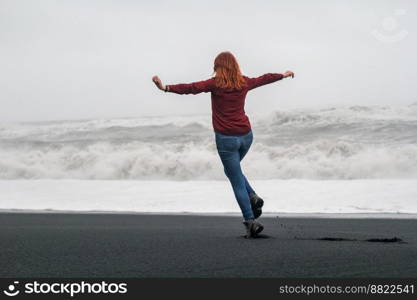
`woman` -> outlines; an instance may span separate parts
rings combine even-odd
[[[253,140],[253,136],[250,123],[244,109],[245,99],[247,92],[255,88],[289,77],[294,77],[294,72],[288,71],[282,74],[276,73],[268,73],[256,78],[249,78],[241,74],[237,59],[229,52],[222,52],[214,60],[214,72],[215,76],[207,80],[185,84],[163,85],[158,76],[154,76],[152,80],[160,90],[180,94],[196,94],[204,92],[211,92],[212,120],[217,150],[224,167],[224,171],[232,186],[235,197],[239,205],[243,215],[247,238],[256,237],[263,229],[263,225],[256,221],[262,212],[263,201],[255,192],[242,172],[240,162],[248,151]]]

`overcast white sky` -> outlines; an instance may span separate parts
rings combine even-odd
[[[359,105],[380,104],[384,105],[409,104],[417,101],[417,1],[346,0],[294,1],[227,1],[217,0],[205,1],[61,0],[26,1],[22,0],[0,0],[0,121],[17,121],[125,117],[173,114],[210,114],[210,94],[188,95],[164,94],[155,88],[150,77],[156,73],[167,84],[204,80],[211,77],[214,57],[223,50],[232,51],[238,59],[244,74],[251,77],[270,72],[283,72],[288,69],[296,72],[296,77],[254,90],[247,97],[247,112],[264,112],[279,109],[334,106],[345,104]]]

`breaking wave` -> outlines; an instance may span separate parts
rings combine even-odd
[[[8,123],[0,123],[0,179],[41,179],[45,178],[102,179],[135,179],[146,180],[153,179],[186,180],[207,179],[224,180],[225,176],[217,153],[209,114],[193,116],[170,116],[88,120]],[[417,104],[405,106],[356,106],[309,110],[276,111],[266,115],[249,114],[254,134],[254,142],[242,165],[245,173],[253,179],[284,179],[295,178],[318,179],[397,178],[417,178]]]

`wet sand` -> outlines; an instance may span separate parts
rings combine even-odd
[[[0,213],[0,239],[1,243],[0,260],[0,277],[192,277],[417,277],[417,219],[352,219],[330,218],[268,217],[259,219],[266,226],[261,238],[250,240],[243,238],[244,230],[240,217],[226,216],[123,214],[6,213]]]

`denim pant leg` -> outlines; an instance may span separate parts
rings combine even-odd
[[[256,193],[250,185],[245,175],[243,173],[243,178],[244,176],[246,190],[249,196],[251,196],[251,194],[256,194]],[[225,167],[224,170],[224,171],[227,177],[230,177],[227,175],[227,171]]]
[[[252,143],[253,139],[253,134],[251,130],[249,133],[244,136],[241,137],[241,146],[239,150],[240,160],[242,160],[247,153]],[[244,175],[246,189],[250,197],[251,194],[255,194],[255,192],[253,189],[250,185],[246,177]]]
[[[240,162],[240,157],[239,150],[241,146],[241,140],[236,136],[229,136],[221,135],[216,133],[216,143],[219,155],[223,164],[226,176],[227,176],[232,186],[234,193],[236,199],[242,212],[243,216],[245,220],[253,219],[254,217],[250,202],[249,195],[246,188],[246,181],[241,169]]]

